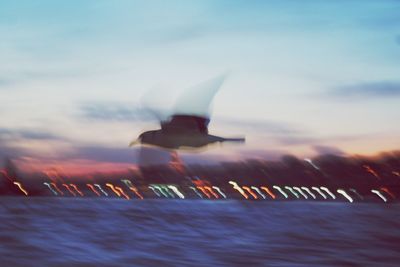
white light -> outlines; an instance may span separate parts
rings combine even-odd
[[[322,193],[320,189],[316,187],[312,187],[312,189],[316,191],[325,199],[327,199],[326,195],[323,193]]]
[[[332,199],[336,199],[335,195],[327,188],[325,187],[320,187],[322,191],[323,190],[328,194],[330,195]]]
[[[301,189],[302,189],[308,193],[313,199],[317,199],[316,198],[315,194],[312,193],[309,189],[310,188],[305,187],[301,187]]]
[[[290,187],[289,186],[285,186],[285,189],[289,190],[297,199],[299,199],[299,195]]]
[[[218,192],[222,197],[226,199],[227,197],[226,196],[219,187],[213,186],[212,188],[218,191]]]
[[[263,199],[266,199],[266,197],[257,187],[253,186],[251,186],[251,189],[255,190]]]
[[[339,189],[336,191],[340,194],[342,194],[351,204],[353,201],[353,200],[343,189]]]
[[[387,199],[379,192],[381,191],[375,190],[371,190],[371,192],[376,194],[385,202],[387,202]]]
[[[297,191],[306,199],[308,199],[308,196],[305,194],[304,193],[299,187],[293,187],[293,189]]]
[[[273,188],[280,192],[285,198],[288,198],[288,195],[278,186],[274,185]]]

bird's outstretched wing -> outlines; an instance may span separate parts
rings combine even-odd
[[[213,99],[216,94],[222,85],[226,77],[226,74],[224,74],[205,81],[197,85],[187,89],[180,95],[175,104],[173,111],[173,115],[189,115],[198,117],[203,118],[210,118],[210,107]]]

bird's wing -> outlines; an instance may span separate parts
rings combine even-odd
[[[209,118],[210,114],[210,109],[211,103],[214,97],[222,85],[227,75],[225,74],[213,78],[203,82],[195,86],[185,90],[176,101],[174,111],[173,109],[173,114],[180,115],[190,115],[195,117],[204,118]]]

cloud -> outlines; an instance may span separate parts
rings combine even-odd
[[[318,154],[322,155],[326,154],[343,155],[346,153],[336,147],[320,145],[316,145],[312,147]]]
[[[154,120],[154,117],[150,111],[143,108],[140,108],[132,104],[120,103],[112,103],[96,103],[84,104],[80,106],[79,115],[81,118],[93,120],[104,121],[139,121]]]
[[[59,140],[64,139],[63,137],[59,136],[56,135],[46,131],[37,130],[29,129],[18,129],[4,128],[0,128],[0,139],[7,140],[13,139],[13,140],[17,139],[21,139],[42,140]]]
[[[337,87],[327,93],[326,96],[344,99],[344,98],[351,99],[358,99],[379,98],[400,97],[400,81],[376,81],[374,82],[370,82],[347,85]]]

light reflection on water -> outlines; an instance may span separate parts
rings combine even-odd
[[[0,199],[0,252],[1,266],[397,266],[400,261],[400,204],[355,203],[291,202],[249,202],[230,200],[223,201],[191,200],[159,200],[129,201],[118,199],[26,198],[4,197]]]

